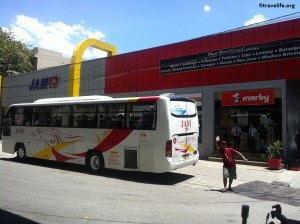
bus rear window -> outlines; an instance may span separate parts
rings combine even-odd
[[[196,116],[196,107],[194,102],[190,101],[172,101],[170,102],[171,108],[171,114],[176,117],[189,117]]]

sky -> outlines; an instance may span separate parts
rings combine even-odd
[[[299,18],[300,10],[300,0],[294,0],[198,0],[73,0],[0,0],[0,27],[5,30],[13,32],[17,40],[20,40],[30,48],[38,47],[62,53],[64,57],[71,58],[76,45],[80,42],[89,38],[95,38],[117,47],[117,54],[121,54],[155,47],[179,42],[214,34],[254,24],[272,20],[290,15]],[[92,59],[106,56],[105,52],[89,47],[84,54],[84,59]]]

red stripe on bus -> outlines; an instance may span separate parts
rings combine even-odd
[[[161,97],[157,96],[151,96],[147,97],[139,97],[136,102],[143,102],[152,101],[156,101]]]
[[[98,150],[104,152],[111,149],[117,145],[122,141],[128,137],[133,130],[129,129],[115,129],[99,144],[93,149]]]
[[[54,149],[54,147],[52,147],[52,152],[54,156],[56,159],[56,161],[64,162],[73,158],[69,157],[68,157],[61,154]]]

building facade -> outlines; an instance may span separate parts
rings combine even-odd
[[[33,51],[34,56],[32,60],[32,63],[35,70],[45,69],[46,68],[58,66],[68,64],[70,64],[70,59],[68,58],[63,57],[61,53],[56,52],[48,50],[41,48],[34,48]]]
[[[82,62],[80,81],[80,95],[108,95],[114,97],[155,95],[170,92],[191,97],[197,101],[200,125],[199,130],[199,150],[200,158],[207,158],[213,153],[215,146],[215,136],[220,135],[231,143],[231,137],[230,130],[235,123],[239,124],[242,130],[241,143],[241,151],[248,151],[248,128],[251,123],[260,131],[263,125],[267,130],[266,142],[271,143],[276,139],[282,140],[284,147],[284,156],[287,160],[295,156],[296,147],[294,138],[300,126],[300,18],[285,21],[221,33],[172,44],[104,58]],[[16,76],[3,78],[1,104],[4,110],[12,103],[27,102],[42,98],[68,96],[69,75],[70,65],[64,65]],[[261,137],[257,133],[256,142],[256,150],[260,149]]]

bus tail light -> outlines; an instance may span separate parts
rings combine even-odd
[[[167,140],[169,141],[166,141],[165,153],[166,157],[172,157],[172,140]]]

